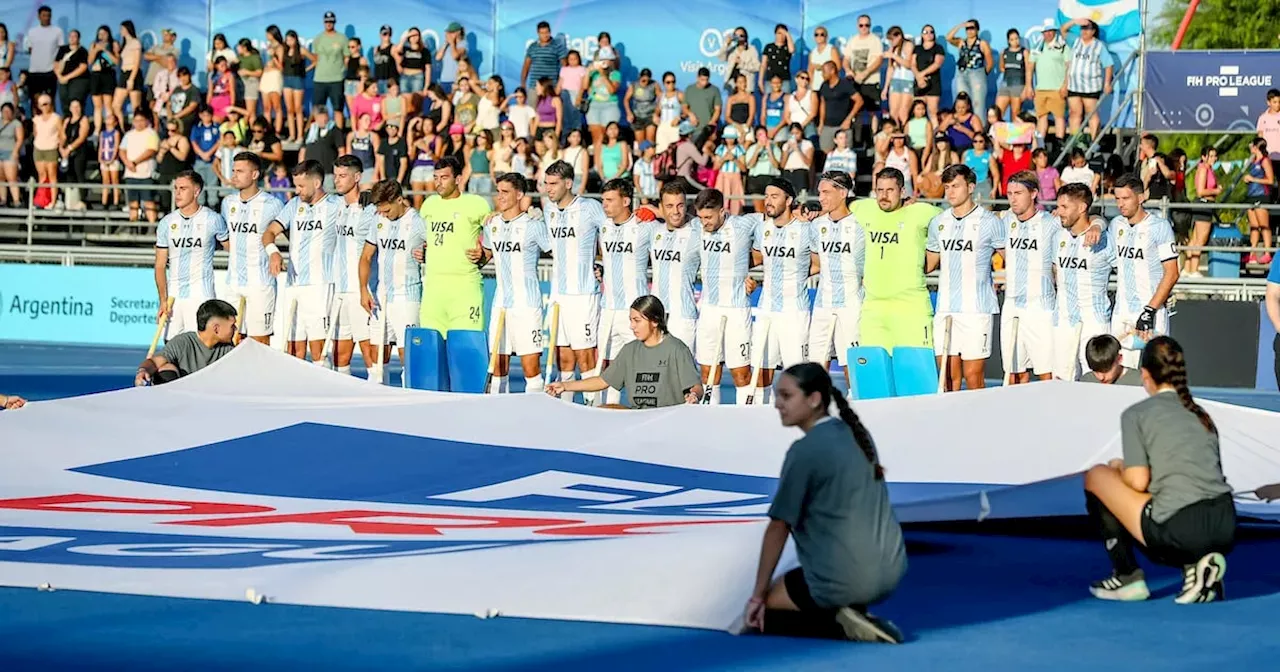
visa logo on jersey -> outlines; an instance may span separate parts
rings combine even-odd
[[[1143,248],[1127,246],[1119,246],[1117,250],[1117,256],[1120,258],[1132,260],[1145,260],[1145,254]]]
[[[655,261],[680,263],[682,258],[681,254],[679,250],[663,249],[654,249],[652,253]]]
[[[870,242],[874,244],[898,244],[900,241],[899,234],[895,232],[871,231],[870,233]]]
[[[762,247],[765,257],[784,259],[796,259],[796,252],[794,247],[777,245],[773,246],[766,245]]]
[[[1058,262],[1059,267],[1068,270],[1088,270],[1087,258],[1069,257],[1059,257]]]
[[[821,249],[823,253],[830,254],[852,254],[852,248],[851,243],[839,241],[830,241],[821,243]]]
[[[522,244],[518,241],[495,241],[493,246],[496,253],[518,253],[522,251]]]
[[[229,222],[229,229],[232,233],[255,234],[259,233],[257,224],[252,222],[242,221],[237,222]]]
[[[605,252],[613,254],[634,254],[634,244],[628,241],[603,241],[602,244]]]
[[[972,241],[961,239],[944,239],[941,241],[942,249],[949,252],[974,252],[974,247]]]
[[[171,240],[172,246],[176,248],[203,248],[203,240],[200,238],[185,238],[175,238]]]
[[[1011,238],[1008,242],[1010,249],[1028,251],[1038,251],[1038,241],[1033,238]]]
[[[703,251],[711,253],[732,254],[731,241],[723,240],[703,239]]]
[[[551,227],[550,232],[553,238],[559,239],[574,238],[576,237],[576,231],[574,227],[570,226],[560,226],[556,227]]]
[[[323,231],[324,226],[322,220],[306,220],[294,222],[293,231],[298,232],[310,232]]]
[[[403,239],[393,238],[379,239],[379,245],[383,250],[396,251],[405,251],[407,248],[405,241]]]

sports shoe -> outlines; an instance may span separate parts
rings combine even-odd
[[[1140,569],[1133,573],[1123,576],[1115,574],[1105,579],[1092,583],[1089,590],[1095,598],[1117,601],[1140,601],[1148,599],[1150,595],[1143,571]]]
[[[1182,590],[1175,599],[1175,603],[1182,604],[1205,603],[1226,598],[1222,582],[1226,571],[1225,557],[1221,553],[1213,552],[1206,555],[1193,565],[1184,566],[1184,581]]]
[[[850,607],[843,607],[836,613],[836,620],[842,628],[847,639],[851,641],[900,644],[903,640],[903,636],[900,630],[890,621],[876,617],[868,613],[859,611]]]

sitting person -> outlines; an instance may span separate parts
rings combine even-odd
[[[1137,370],[1127,369],[1122,365],[1121,344],[1117,338],[1109,334],[1102,334],[1089,339],[1085,349],[1085,359],[1091,371],[1079,377],[1080,382],[1092,382],[1130,386],[1142,386],[1142,378]]]
[[[840,636],[853,641],[901,643],[904,637],[892,623],[868,614],[867,608],[888,598],[895,591],[907,569],[907,555],[901,527],[894,514],[873,439],[820,363],[803,363],[787,368],[777,381],[775,402],[782,424],[805,432],[787,451],[765,529],[755,584],[745,611],[744,625],[769,633],[790,634],[775,626],[766,631],[766,614],[771,622],[801,619],[812,634]],[[789,535],[794,538],[799,566],[776,580],[772,578]],[[830,407],[834,403],[838,416],[832,417]]]
[[[581,380],[547,383],[546,392],[556,398],[565,392],[597,393],[609,388],[626,391],[632,408],[659,408],[687,403],[696,404],[702,397],[702,386],[698,368],[687,345],[667,331],[665,306],[655,296],[647,295],[636,299],[630,306],[630,326],[636,339],[624,345],[602,374]]]
[[[26,400],[21,397],[14,395],[8,395],[0,394],[0,409],[7,410],[15,410],[22,407],[26,404]]]
[[[196,324],[198,331],[181,333],[168,341],[160,353],[142,362],[135,378],[135,386],[166,383],[203,369],[232,351],[235,346],[233,342],[237,331],[236,320],[238,311],[230,304],[217,298],[203,302],[196,312]]]
[[[1132,550],[1135,540],[1153,563],[1183,567],[1184,583],[1174,602],[1181,604],[1208,602],[1223,598],[1224,556],[1233,546],[1237,518],[1231,489],[1222,471],[1217,428],[1208,413],[1193,400],[1188,388],[1184,355],[1180,345],[1170,337],[1158,336],[1144,346],[1139,370],[1149,398],[1126,409],[1121,416],[1123,458],[1093,467],[1084,475],[1087,513],[1100,527],[1113,568],[1111,577],[1091,584],[1091,594],[1101,599],[1129,601],[1146,600],[1150,595],[1143,572]]]

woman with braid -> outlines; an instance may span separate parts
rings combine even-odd
[[[1099,524],[1114,569],[1111,577],[1091,584],[1091,593],[1101,599],[1129,601],[1145,600],[1150,594],[1133,551],[1134,540],[1153,563],[1183,567],[1184,583],[1174,602],[1181,604],[1208,602],[1223,598],[1224,555],[1233,547],[1237,517],[1232,496],[1222,470],[1217,429],[1211,417],[1193,399],[1189,391],[1183,350],[1171,337],[1159,336],[1147,343],[1141,354],[1140,375],[1150,397],[1126,409],[1121,416],[1123,458],[1093,467],[1085,475],[1087,513]]]
[[[866,607],[883,601],[896,589],[908,564],[901,528],[891,508],[881,466],[871,436],[819,363],[803,363],[787,368],[776,384],[774,401],[784,426],[800,428],[804,433],[787,451],[765,531],[755,586],[745,611],[746,626],[764,631],[766,612],[797,612],[824,633],[842,631],[845,638],[855,641],[901,643],[902,635],[892,623],[869,614]],[[789,534],[794,538],[800,566],[775,580],[771,580]],[[830,416],[829,409],[834,402],[839,418]]]

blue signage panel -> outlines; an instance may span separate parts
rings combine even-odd
[[[1143,95],[1142,126],[1147,131],[1192,132],[1254,132],[1259,115],[1266,109],[1266,92],[1273,88],[1280,88],[1280,51],[1201,51],[1149,52],[1146,56],[1145,91]]]

